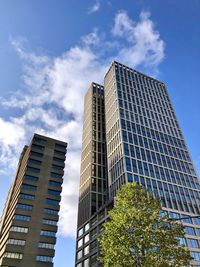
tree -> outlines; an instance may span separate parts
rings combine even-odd
[[[156,198],[141,187],[143,186],[133,183],[129,183],[122,186],[116,197],[114,207],[109,213],[109,219],[104,225],[105,230],[99,238],[100,250],[100,262],[102,262],[104,267],[167,267],[171,266],[176,267],[190,266],[190,260],[192,259],[189,252],[185,247],[180,245],[180,241],[184,236],[184,228],[182,224],[176,222],[170,221],[168,215],[165,214],[161,208],[160,199]]]

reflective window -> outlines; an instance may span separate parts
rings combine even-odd
[[[57,221],[54,220],[44,219],[43,218],[43,222],[42,220],[43,224],[53,225],[57,225]]]
[[[40,169],[39,168],[35,168],[31,167],[28,166],[26,170],[27,172],[31,172],[38,173],[40,172]]]
[[[31,217],[29,216],[21,215],[17,214],[15,215],[14,216],[14,220],[23,221],[30,221],[31,219]]]
[[[24,254],[12,252],[5,252],[3,256],[5,258],[18,259],[18,260],[22,259],[23,255]]]
[[[37,182],[39,178],[34,176],[29,175],[25,175],[24,179],[25,177],[25,180],[29,180],[35,182]]]
[[[28,233],[28,228],[26,227],[12,226],[10,229],[10,231],[15,232],[24,233]]]
[[[82,246],[83,244],[83,239],[80,239],[78,242],[78,248]]]
[[[24,184],[23,182],[22,187],[22,189],[29,190],[29,191],[33,191],[37,190],[37,186],[30,185],[28,184]]]
[[[45,208],[44,211],[46,213],[52,215],[58,215],[58,212],[60,211],[57,210]]]
[[[7,244],[16,245],[20,246],[24,246],[25,244],[25,240],[17,239],[8,239],[7,242]]]
[[[50,180],[49,183],[50,186],[59,187],[63,186],[62,185],[62,183],[60,182],[58,182]]]
[[[21,193],[19,196],[20,200],[21,199],[34,200],[35,198],[35,196],[33,195]]]
[[[184,229],[186,234],[191,235],[195,235],[195,232],[193,227],[187,227],[189,226],[185,227],[185,229]]]
[[[32,211],[33,207],[32,205],[22,204],[17,204],[16,208],[18,209],[22,209]]]
[[[41,236],[54,237],[56,236],[56,232],[52,231],[41,230],[40,234]]]
[[[43,154],[42,153],[34,152],[36,151],[31,151],[30,155],[35,157],[42,158],[43,156]]]
[[[63,145],[56,143],[55,146],[55,148],[59,149],[66,150],[66,146],[64,145]]]
[[[54,206],[55,205],[56,206],[57,204],[58,206],[60,201],[52,199],[47,198],[45,201],[45,203],[49,205],[53,205]]]
[[[39,160],[31,159],[31,157],[28,161],[29,163],[37,165],[41,165],[43,163]]]
[[[51,172],[51,176],[54,177],[58,178],[62,178],[64,176],[62,174]]]
[[[59,191],[48,189],[48,194],[57,196],[61,196],[60,195],[61,192]]]
[[[198,242],[196,239],[187,238],[187,242],[189,247],[194,248],[198,248],[199,247]]]
[[[36,260],[38,261],[47,262],[53,262],[53,257],[45,256],[36,256]]]
[[[39,150],[44,150],[46,148],[43,146],[35,144],[32,144],[32,147]]]
[[[50,249],[54,249],[55,244],[40,242],[39,241],[38,246],[39,248]]]

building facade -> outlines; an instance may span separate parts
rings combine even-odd
[[[97,259],[99,251],[98,247],[97,238],[101,233],[103,229],[102,224],[108,217],[108,211],[112,206],[112,201],[121,185],[130,182],[134,181],[141,184],[156,196],[161,198],[163,210],[167,212],[171,218],[178,219],[183,218],[182,222],[185,226],[186,237],[180,241],[185,244],[189,249],[194,260],[191,262],[191,266],[200,266],[200,218],[196,216],[200,215],[200,183],[175,113],[168,95],[165,85],[159,81],[117,62],[113,62],[105,76],[104,85],[105,112],[107,159],[108,199],[108,203],[103,206],[89,219],[78,226],[77,243],[76,267],[88,267],[101,266]],[[86,254],[83,252],[87,246]],[[84,229],[87,224],[87,230]]]
[[[34,134],[33,138],[29,146],[25,146],[23,150],[20,158],[16,175],[13,183],[10,189],[1,219],[0,230],[0,267],[38,267],[42,266],[53,267],[53,259],[55,252],[54,248],[56,241],[57,224],[58,220],[59,204],[60,203],[65,162],[67,143],[52,139],[45,136]]]
[[[106,152],[105,129],[105,119],[104,96],[104,91],[102,86],[96,83],[92,83],[87,92],[85,96],[84,121],[83,120],[84,128],[83,126],[82,149],[82,155],[81,166],[80,183],[79,206],[78,223],[78,227],[88,220],[107,200],[107,161]]]

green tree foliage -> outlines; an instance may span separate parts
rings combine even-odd
[[[177,267],[190,266],[189,263],[191,259],[189,251],[185,247],[180,246],[179,239],[184,237],[184,228],[180,223],[169,221],[168,216],[163,213],[159,199],[155,199],[153,195],[149,195],[140,185],[133,183],[132,184],[128,183],[121,188],[116,196],[114,208],[109,213],[110,219],[104,224],[105,230],[99,238],[100,248],[101,255],[99,259],[103,264],[104,267],[170,267]]]

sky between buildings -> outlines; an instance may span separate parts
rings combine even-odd
[[[200,170],[200,75],[200,0],[168,0],[164,1],[156,0],[138,0],[134,1],[126,0],[101,0],[97,1],[87,0],[42,0],[0,0],[0,131],[0,214],[3,206],[16,169],[16,165],[23,146],[29,142],[34,132],[60,139],[69,143],[63,191],[60,223],[55,261],[55,267],[74,267],[75,238],[76,220],[82,127],[83,97],[86,90],[92,81],[103,83],[104,74],[112,60],[117,60],[165,82],[195,164],[198,171]]]

